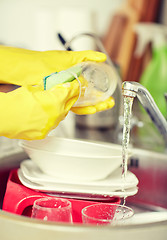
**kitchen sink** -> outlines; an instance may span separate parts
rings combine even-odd
[[[138,240],[153,239],[167,239],[167,218],[163,218],[151,219],[151,221],[135,222],[122,226],[88,226],[80,224],[69,225],[67,224],[56,224],[32,219],[28,217],[16,215],[0,210],[0,235],[2,239],[6,240],[10,239],[14,240],[27,239],[56,239],[60,240],[91,239],[121,239],[128,240],[133,239]],[[167,154],[135,148],[132,151],[132,155],[129,161],[129,170],[135,174],[139,180],[139,188],[138,192],[135,196],[127,197],[126,204],[134,209],[135,214],[144,213],[163,213],[167,211]],[[20,156],[14,156],[16,161],[12,160],[11,166],[8,158],[7,167],[1,164],[0,168],[1,184],[2,188],[1,189],[0,199],[2,204],[7,178],[10,170],[18,167],[21,161],[28,157],[23,153]],[[148,218],[146,214],[144,218]],[[11,160],[12,156],[10,156]]]

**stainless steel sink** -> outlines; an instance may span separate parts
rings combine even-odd
[[[91,226],[86,226],[79,224],[72,225],[56,224],[47,222],[43,222],[22,216],[17,216],[0,210],[0,233],[1,239],[10,240],[20,239],[29,240],[30,238],[35,239],[49,239],[68,240],[96,239],[94,240],[103,239],[121,239],[128,240],[132,239],[139,240],[151,239],[153,240],[162,239],[167,240],[167,219],[154,219],[154,223],[148,222],[143,224],[135,223],[120,227],[118,226],[113,227],[109,226],[102,227],[100,226],[95,227]],[[163,212],[167,210],[167,155],[162,153],[158,153],[150,151],[138,149],[133,149],[133,153],[129,162],[129,169],[139,178],[139,190],[136,195],[127,199],[127,205],[131,206],[134,209],[135,213],[158,212]],[[15,159],[15,166],[19,165],[20,159]]]
[[[129,203],[139,206],[141,209],[146,210],[150,210],[159,211],[163,210],[160,208],[167,208],[167,155],[165,154],[153,152],[145,150],[138,149],[134,149],[133,155],[130,159],[130,164],[129,168],[131,172],[132,172],[136,175],[139,180],[139,190],[136,196],[130,197],[128,200]]]

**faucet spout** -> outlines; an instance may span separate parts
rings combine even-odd
[[[167,149],[167,122],[166,120],[160,111],[153,98],[147,89],[139,83],[135,82],[124,81],[122,85],[122,90],[123,96],[134,97],[132,98],[137,97],[140,102],[149,115],[151,119],[163,137],[165,142],[165,146]]]

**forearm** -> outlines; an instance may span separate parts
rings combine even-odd
[[[21,86],[24,85],[31,85],[38,84],[43,79],[43,75],[42,66],[45,73],[45,68],[42,64],[40,54],[41,56],[41,52],[27,50],[23,49],[15,48],[4,46],[0,46],[0,83],[6,84],[12,84]]]
[[[46,124],[47,119],[45,115],[46,115],[39,103],[38,103],[34,97],[31,92],[29,92],[26,88],[22,87],[11,92],[5,93],[0,92],[0,103],[1,101],[0,108],[1,117],[0,120],[0,136],[4,136],[9,138],[22,139],[22,138],[31,139],[33,134],[34,134],[36,139],[40,137],[42,130]],[[33,122],[32,119],[33,116],[37,116],[33,119]],[[39,124],[40,121],[40,126]]]

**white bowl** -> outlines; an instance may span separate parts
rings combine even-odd
[[[95,143],[86,141],[69,139],[63,138],[58,138],[54,136],[49,136],[43,140],[25,141],[21,141],[20,144],[28,155],[32,161],[34,161],[39,168],[45,173],[52,176],[68,179],[81,180],[87,181],[103,179],[109,175],[121,165],[122,161],[122,155],[121,148],[116,145],[108,144]]]

